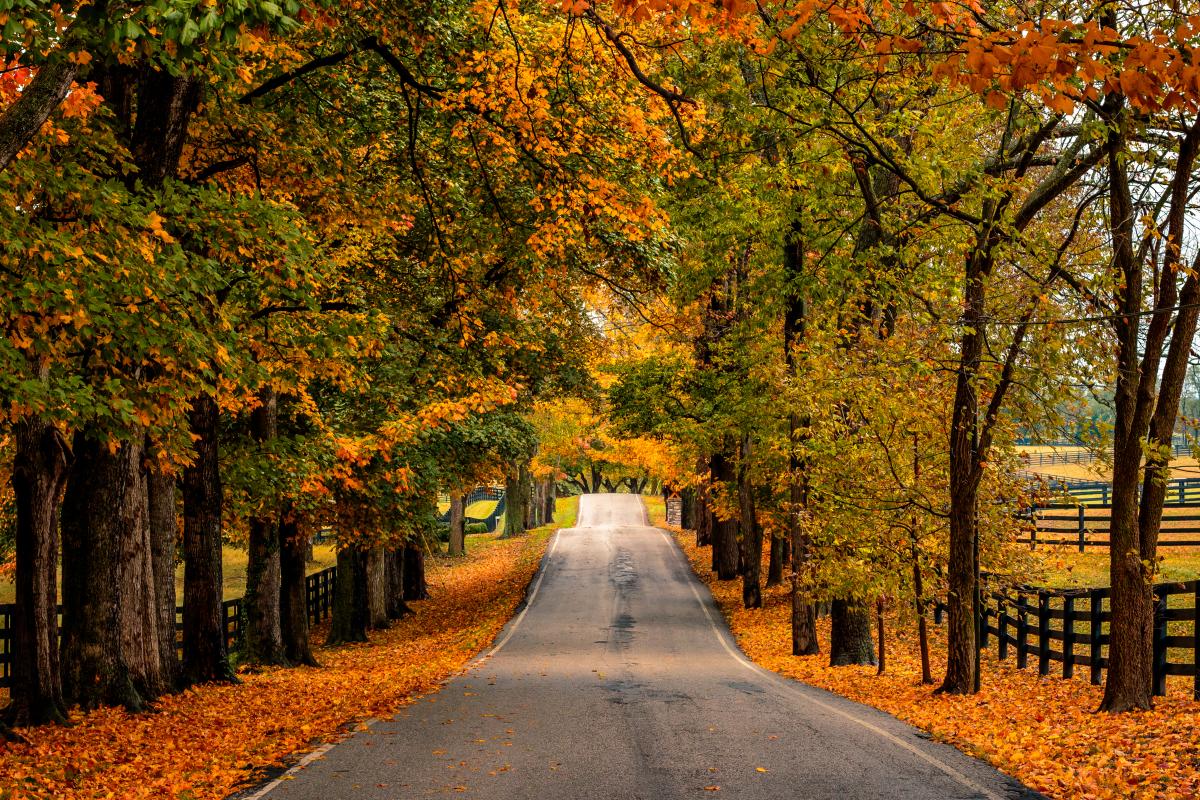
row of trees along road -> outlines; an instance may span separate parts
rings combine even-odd
[[[1014,428],[1054,431],[1084,386],[1109,387],[1115,409],[1110,663],[1102,709],[1117,712],[1151,706],[1151,593],[1167,463],[1200,302],[1198,244],[1187,222],[1197,185],[1200,17],[1175,4],[1086,0],[1055,5],[831,2],[698,4],[620,2],[627,18],[656,18],[658,34],[647,41],[607,29],[677,117],[679,139],[694,157],[695,171],[665,199],[682,244],[669,286],[674,312],[661,313],[654,356],[627,361],[609,397],[623,432],[669,440],[696,466],[698,541],[711,547],[719,579],[742,578],[747,607],[761,603],[759,566],[765,536],[771,547],[767,584],[792,580],[794,653],[816,653],[813,602],[832,599],[832,663],[863,663],[874,659],[869,609],[878,597],[896,598],[920,616],[934,595],[947,597],[949,649],[941,691],[967,694],[978,688],[976,625],[980,570],[999,582],[1027,574],[1029,566],[1009,545],[1012,512],[1029,498],[1012,477]],[[581,13],[605,24],[602,8]]]
[[[314,531],[329,529],[338,544],[338,589],[330,641],[356,640],[405,611],[404,599],[421,595],[421,549],[441,490],[462,491],[506,462],[524,471],[536,447],[526,415],[535,402],[580,389],[599,329],[581,299],[585,291],[614,294],[653,284],[667,249],[665,218],[650,198],[680,160],[663,132],[671,114],[651,100],[622,57],[605,57],[605,35],[553,9],[503,7],[500,17],[466,1],[419,7],[397,2],[38,2],[10,3],[0,36],[6,67],[0,78],[0,191],[5,209],[0,238],[0,385],[5,463],[13,493],[16,595],[13,678],[5,726],[64,720],[70,705],[144,707],[161,694],[198,682],[235,680],[222,632],[222,546],[229,541],[249,548],[243,663],[313,663],[304,605],[304,545]],[[175,658],[175,605],[183,605],[182,661]],[[55,635],[61,553],[62,637]],[[183,597],[175,597],[175,566],[184,561]]]
[[[336,639],[353,639],[401,605],[406,549],[426,532],[439,488],[459,493],[501,462],[518,488],[581,464],[623,433],[670,442],[675,473],[693,472],[697,530],[723,580],[742,576],[746,605],[761,603],[759,555],[770,542],[766,583],[792,582],[794,652],[814,652],[813,603],[832,599],[835,664],[871,658],[868,604],[885,595],[917,610],[944,593],[951,611],[944,691],[973,691],[978,567],[1000,580],[1029,568],[1006,543],[1010,511],[1024,499],[1011,477],[1014,428],[1052,428],[1081,383],[1111,386],[1115,397],[1111,663],[1104,708],[1116,711],[1150,705],[1150,605],[1165,449],[1173,430],[1200,298],[1188,225],[1197,141],[1197,20],[1170,4],[1078,0],[1053,6],[802,0],[798,3],[578,2],[564,6],[452,3],[417,9],[398,2],[45,3],[16,2],[0,32],[8,68],[0,77],[0,191],[5,192],[0,389],[16,510],[16,660],[9,723],[61,720],[68,704],[139,706],[183,684],[232,678],[220,631],[221,543],[243,537],[250,553],[246,658],[309,661],[297,602],[304,534],[329,526],[341,547]],[[558,396],[596,397],[590,370],[607,316],[651,323],[652,359],[624,359],[602,380],[617,429],[535,455],[538,424],[521,416]],[[185,563],[183,661],[177,665],[170,636],[177,534]],[[59,551],[64,589],[61,650],[54,634]]]

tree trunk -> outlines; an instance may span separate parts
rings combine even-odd
[[[948,642],[946,675],[939,691],[956,694],[968,694],[976,692],[976,644],[978,612],[976,605],[977,577],[977,497],[981,471],[978,444],[978,379],[983,350],[983,331],[985,308],[985,279],[990,269],[978,247],[968,258],[960,351],[949,438],[950,480],[948,606]]]
[[[4,725],[19,726],[67,722],[59,665],[56,571],[58,554],[59,513],[72,455],[61,434],[50,423],[37,419],[27,419],[14,426],[15,451],[12,472],[12,484],[16,506],[16,602],[12,617],[10,704],[3,714]]]
[[[137,711],[164,690],[159,657],[158,613],[147,514],[147,501],[142,442],[120,444],[114,452],[94,436],[77,435],[74,449],[76,457],[68,484],[63,507],[63,606],[62,665],[64,698],[88,709],[103,705],[120,705]]]
[[[465,512],[464,496],[460,492],[451,493],[450,504],[449,531],[448,542],[448,555],[457,556],[465,555],[464,510]]]
[[[519,464],[512,464],[506,474],[506,505],[504,530],[501,538],[509,538],[524,533],[526,520],[528,501],[528,466],[523,462]]]
[[[754,491],[749,472],[749,462],[751,454],[751,444],[749,436],[744,436],[742,445],[738,471],[738,489],[741,521],[740,526],[743,533],[741,554],[743,585],[743,603],[745,608],[762,608],[761,574],[762,550],[762,529],[758,520],[755,506]]]
[[[770,539],[770,546],[768,570],[766,585],[769,588],[781,585],[783,581],[784,549],[785,538],[778,534],[773,534]]]
[[[298,665],[319,666],[311,649],[307,598],[305,551],[309,537],[301,532],[298,525],[286,509],[278,529],[280,561],[280,618],[284,655],[291,664]]]
[[[175,575],[179,542],[177,506],[176,479],[160,461],[151,463],[147,477],[148,509],[158,620],[160,671],[166,688],[176,688],[179,680],[179,665],[176,622],[177,604]]]
[[[197,454],[193,463],[184,469],[182,483],[184,518],[184,600],[182,681],[186,686],[212,681],[236,681],[228,660],[223,618],[222,519],[223,494],[219,469],[218,408],[213,397],[201,395],[195,398],[188,416]]]
[[[696,511],[696,490],[691,487],[685,487],[680,493],[680,527],[684,530],[695,530],[697,514]]]
[[[872,624],[871,614],[866,605],[842,599],[835,599],[831,605],[831,631],[830,666],[861,665],[875,665],[876,661],[871,630]]]
[[[383,547],[378,545],[367,551],[366,574],[368,594],[368,624],[370,628],[378,630],[389,628],[389,618],[387,605],[388,593],[388,581],[385,551]]]
[[[337,552],[337,576],[331,625],[326,644],[331,645],[368,641],[367,631],[369,620],[367,577],[367,551],[351,546],[342,546]]]
[[[814,655],[820,652],[816,632],[816,609],[809,596],[811,571],[808,535],[802,516],[808,512],[809,487],[806,461],[802,458],[798,448],[807,435],[809,421],[792,410],[788,413],[789,455],[788,482],[788,557],[789,569],[791,610],[790,621],[793,656]],[[805,336],[808,314],[808,301],[803,290],[806,252],[800,224],[796,219],[784,243],[784,266],[787,283],[787,300],[782,327],[784,358],[789,375],[794,379],[799,379],[795,350]]]
[[[547,479],[544,494],[543,524],[555,524],[555,518],[557,491],[557,484],[553,477]]]
[[[405,601],[404,592],[404,547],[388,550],[386,557],[387,579],[388,617],[393,620],[401,619],[414,613]]]
[[[403,548],[403,571],[402,575],[403,599],[407,601],[423,600],[428,599],[429,595],[425,576],[424,559],[424,549],[420,543],[410,542]]]
[[[724,520],[714,517],[713,528],[713,536],[717,575],[719,580],[732,580],[738,577],[740,563],[740,547],[738,539],[739,523],[737,516]],[[737,474],[732,460],[723,453],[718,453],[713,455],[713,479],[727,491],[736,486]]]
[[[68,94],[77,70],[77,64],[64,53],[59,54],[36,70],[31,81],[9,106],[0,117],[0,172],[2,172],[37,133],[50,115]]]
[[[283,641],[281,618],[281,570],[279,524],[273,499],[268,499],[249,520],[248,560],[246,578],[246,590],[242,605],[244,623],[241,659],[244,663],[258,665],[287,665]],[[269,387],[259,392],[260,405],[251,414],[251,433],[258,445],[260,457],[265,459],[277,435],[278,421],[276,393]]]

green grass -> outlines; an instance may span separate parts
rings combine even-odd
[[[246,550],[226,545],[223,549],[223,591],[225,600],[243,596],[245,592],[248,555]],[[335,564],[336,560],[336,552],[333,544],[320,544],[314,546],[314,561],[308,565],[308,573],[317,572]],[[0,581],[0,603],[13,603],[15,596],[15,587],[11,581]],[[177,598],[181,603],[183,588],[183,566],[181,562],[176,571],[176,590]],[[61,591],[61,571],[59,575]]]
[[[1073,546],[1039,546],[1034,553],[1041,562],[1045,570],[1041,584],[1053,588],[1085,588],[1106,587],[1110,585],[1109,568],[1109,554],[1107,549],[1090,549],[1082,554]],[[1159,573],[1154,582],[1181,582],[1200,579],[1200,548],[1160,548]]]
[[[555,509],[555,522],[526,532],[527,535],[546,535],[561,528],[569,528],[574,526],[577,519],[579,497],[557,497]],[[466,550],[468,554],[494,546],[502,541],[505,518],[503,514],[498,521],[496,531],[492,533],[469,534],[466,538]],[[436,554],[440,557],[449,557],[443,553]]]

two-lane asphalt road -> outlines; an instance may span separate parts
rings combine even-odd
[[[1010,779],[949,747],[933,743],[888,715],[768,673],[747,662],[733,643],[705,587],[695,579],[677,545],[662,531],[648,526],[640,499],[630,495],[589,495],[581,498],[578,526],[558,532],[530,589],[529,603],[474,668],[450,681],[445,688],[342,742],[292,774],[252,795],[267,800],[327,800],[463,796],[499,800],[726,798],[910,798],[917,799],[1037,797]]]

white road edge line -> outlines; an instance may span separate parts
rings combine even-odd
[[[559,537],[563,529],[558,529],[553,536],[553,540],[543,559],[541,568],[528,596],[525,606],[513,621],[503,639],[484,655],[479,657],[463,671],[468,671],[476,665],[496,654],[511,638],[535,599],[549,565],[550,559],[557,545]],[[241,798],[241,800],[261,800],[269,793],[313,762],[322,757],[337,745],[345,741],[347,736],[327,743],[312,751],[274,780],[263,786],[253,794]],[[377,720],[370,719],[360,723],[366,727],[372,727]]]
[[[509,626],[506,634],[480,661],[491,658],[505,646],[515,633],[535,600],[543,580],[550,567],[550,560],[558,543],[561,533],[563,529],[557,529],[552,542],[543,559],[541,568],[526,600],[525,605]]]
[[[914,755],[938,769],[965,787],[990,800],[1003,800],[1005,799],[972,780],[958,770],[889,732],[836,707],[816,699],[784,683],[775,683],[781,688],[809,703],[856,724]],[[696,581],[689,581],[689,587],[702,610],[717,639],[729,655],[743,667],[756,674],[779,678],[777,674],[764,669],[750,661],[731,645],[720,629],[696,587]],[[683,559],[689,571],[693,569],[676,542],[660,528],[659,532],[678,556]]]

